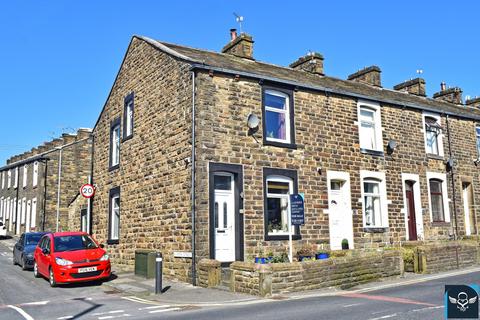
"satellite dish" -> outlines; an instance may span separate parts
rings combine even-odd
[[[255,114],[251,113],[250,113],[247,118],[247,124],[249,129],[254,129],[258,128],[260,121],[258,117]]]
[[[396,141],[392,139],[392,140],[389,141],[387,145],[387,148],[390,152],[391,153],[394,151],[397,146],[398,145]]]

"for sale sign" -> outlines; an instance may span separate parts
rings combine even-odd
[[[92,198],[95,193],[95,189],[93,185],[89,184],[84,184],[80,189],[80,194],[85,198]]]
[[[291,220],[291,225],[302,225],[305,223],[304,212],[304,199],[303,194],[291,194],[290,197]]]

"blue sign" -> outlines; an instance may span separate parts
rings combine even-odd
[[[290,197],[291,222],[292,225],[304,225],[305,221],[304,212],[304,196],[301,192],[300,194],[291,194]]]

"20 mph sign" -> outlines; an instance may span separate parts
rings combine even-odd
[[[92,198],[95,193],[95,189],[93,185],[89,184],[84,184],[80,189],[80,194],[85,198]]]

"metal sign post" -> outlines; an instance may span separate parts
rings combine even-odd
[[[292,231],[292,226],[299,226],[305,224],[304,209],[304,196],[303,192],[298,194],[291,194],[290,197],[288,212],[288,221],[290,221],[289,226],[289,259],[291,263],[293,260],[293,254]]]

